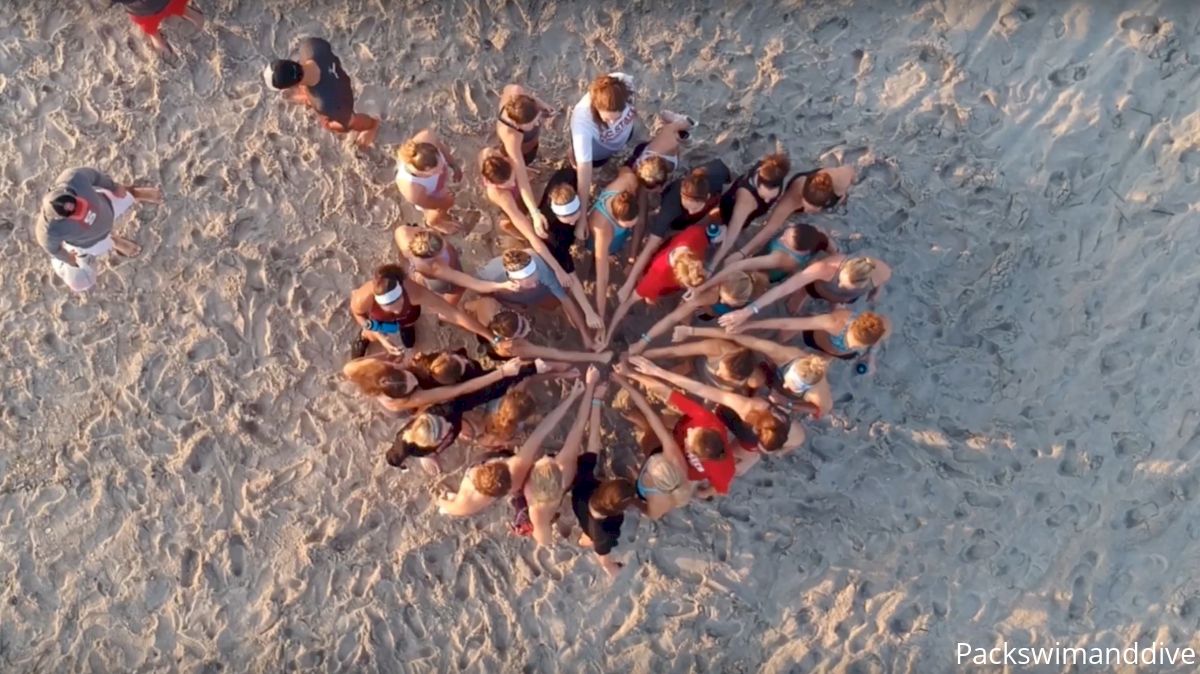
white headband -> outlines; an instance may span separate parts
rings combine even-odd
[[[263,78],[267,86],[273,89],[275,89],[273,82],[273,78],[274,72],[272,64],[268,63],[265,67],[263,73]]]
[[[384,306],[389,305],[400,299],[404,295],[403,282],[397,284],[394,288],[386,293],[373,295],[377,305]]]
[[[813,385],[804,380],[795,364],[791,364],[784,373],[784,386],[789,390],[796,393],[803,393],[812,389]]]
[[[551,202],[551,209],[557,216],[569,216],[574,214],[579,211],[581,205],[577,194],[571,201],[561,205]]]
[[[534,275],[537,270],[536,258],[531,257],[530,261],[526,266],[521,269],[513,271],[507,271],[507,276],[511,279],[516,280],[520,280],[528,278]]]

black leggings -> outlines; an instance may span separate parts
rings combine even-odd
[[[351,350],[351,359],[355,359],[364,357],[372,341],[362,337],[361,334],[357,334],[352,341]],[[403,346],[407,348],[412,348],[415,346],[416,336],[415,324],[400,327],[399,333]]]

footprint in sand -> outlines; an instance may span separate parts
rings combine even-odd
[[[1068,620],[1075,622],[1083,620],[1092,606],[1091,596],[1092,574],[1098,558],[1097,553],[1090,551],[1084,554],[1083,559],[1073,570],[1071,574],[1074,578],[1072,585],[1072,593],[1068,608]]]
[[[200,560],[199,555],[195,549],[187,548],[182,555],[180,563],[180,584],[186,588],[192,587],[196,582],[198,575]]]
[[[1144,15],[1135,15],[1126,18],[1120,21],[1119,25],[1121,29],[1146,36],[1150,36],[1158,34],[1161,29],[1163,24],[1161,20],[1156,17]]]
[[[241,577],[245,569],[245,544],[243,539],[239,534],[235,534],[230,537],[228,550],[229,558],[229,572],[235,577]]]

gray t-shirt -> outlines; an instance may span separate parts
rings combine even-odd
[[[39,244],[53,256],[67,263],[71,259],[62,247],[63,242],[84,249],[98,244],[112,233],[114,216],[112,205],[108,198],[95,190],[99,188],[115,192],[118,185],[108,176],[92,168],[75,168],[63,172],[43,199],[40,217],[35,228],[35,237]],[[60,217],[53,209],[52,202],[56,197],[72,192],[87,202],[89,211],[84,221]]]
[[[557,279],[549,265],[531,249],[524,249],[535,260],[536,270],[534,277],[538,282],[535,287],[514,291],[502,291],[492,294],[498,301],[527,306],[538,305],[553,297],[562,300],[566,298],[566,292]],[[509,279],[503,264],[503,256],[491,259],[479,272],[479,278],[492,282],[502,282]]]
[[[309,60],[315,61],[320,69],[320,79],[316,84],[308,88],[309,95],[312,101],[314,110],[319,114],[348,127],[354,113],[354,99],[351,80],[342,67],[340,60],[333,52],[330,43],[322,38],[309,37],[300,40],[297,52],[297,61],[302,63]]]

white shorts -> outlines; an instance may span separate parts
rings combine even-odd
[[[73,292],[84,292],[91,289],[97,281],[97,271],[94,266],[94,261],[110,253],[115,248],[111,235],[98,243],[86,248],[79,247],[64,243],[63,248],[76,255],[77,266],[70,265],[56,258],[51,258],[51,264],[54,271],[68,286]],[[115,220],[128,212],[135,202],[133,197],[128,191],[125,197],[117,197],[110,192],[99,188],[96,190],[108,197],[112,205]]]

